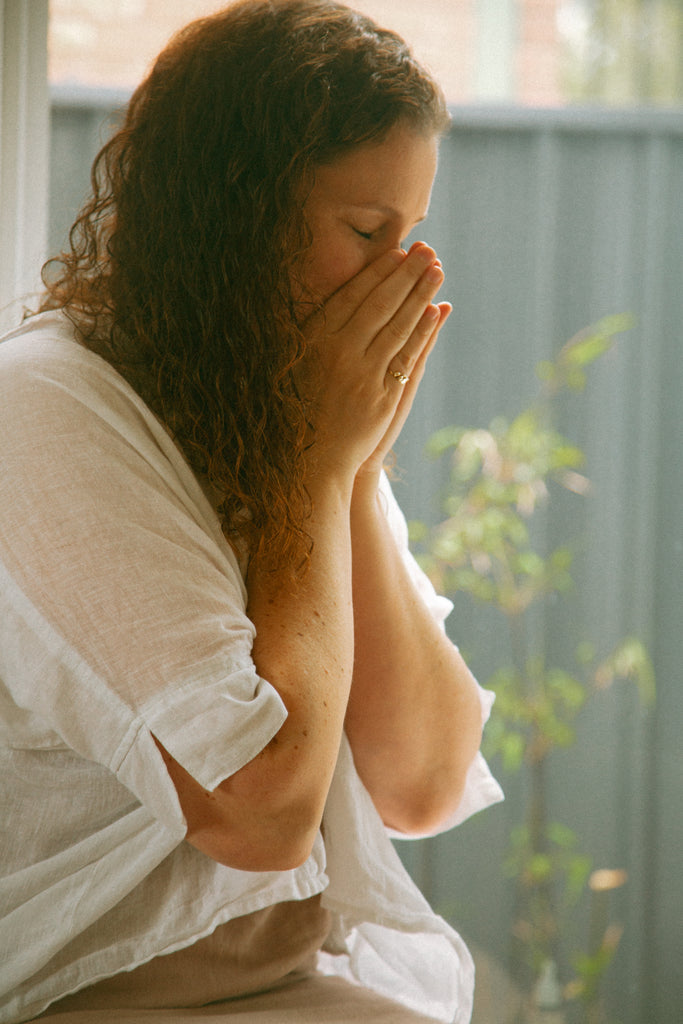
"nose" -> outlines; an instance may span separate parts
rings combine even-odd
[[[384,254],[393,250],[401,250],[405,251],[402,235],[398,230],[388,235],[384,235],[375,245],[372,245],[365,266],[369,264]]]
[[[398,229],[391,232],[389,238],[383,240],[387,251],[391,249],[403,249],[404,247],[405,235]]]

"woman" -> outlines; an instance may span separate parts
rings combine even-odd
[[[1,546],[4,822],[1,1021],[14,1022],[58,1014],[61,1021],[173,1019],[174,1007],[203,1007],[252,1020],[469,1020],[472,995],[472,961],[458,936],[431,912],[402,869],[387,836],[434,834],[501,797],[477,750],[488,704],[441,625],[450,605],[436,596],[407,551],[405,528],[382,468],[398,435],[450,306],[434,301],[444,276],[434,250],[420,242],[405,251],[401,242],[427,212],[440,135],[448,124],[441,93],[396,37],[333,1],[244,0],[188,27],[173,40],[131,100],[123,126],[98,157],[93,174],[94,195],[71,232],[72,251],[47,267],[42,314],[27,320],[0,346]]]

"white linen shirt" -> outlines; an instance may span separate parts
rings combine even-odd
[[[25,322],[0,343],[0,1022],[27,1021],[62,996],[190,944],[229,920],[283,900],[304,899],[320,892],[334,919],[322,969],[344,975],[444,1021],[468,1022],[472,1005],[473,963],[461,938],[431,910],[406,873],[357,774],[344,739],[319,835],[309,859],[296,870],[266,873],[244,872],[217,864],[183,841],[187,824],[152,735],[204,787],[210,791],[258,754],[279,729],[288,714],[276,690],[258,675],[250,655],[255,629],[246,615],[246,591],[240,568],[204,490],[162,425],[118,373],[75,340],[70,322],[60,313],[46,313]],[[406,524],[384,479],[387,517],[418,588],[441,622],[452,606],[437,596],[408,551]],[[460,809],[446,828],[503,797],[480,754],[475,757]],[[487,719],[492,697],[481,690],[482,720]]]

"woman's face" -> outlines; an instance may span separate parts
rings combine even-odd
[[[409,233],[427,214],[437,163],[438,142],[436,136],[423,134],[409,126],[399,124],[393,127],[382,142],[364,144],[317,169],[314,185],[303,209],[313,238],[303,270],[303,282],[312,298],[322,302],[384,252],[401,246]]]

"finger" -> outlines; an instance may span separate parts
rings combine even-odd
[[[399,352],[391,361],[388,372],[392,379],[401,382],[398,373],[409,379],[405,381],[407,391],[415,391],[423,375],[428,357],[436,343],[439,333],[452,311],[452,305],[447,302],[429,307],[417,329],[417,337],[410,340],[417,348],[417,354],[412,359]],[[432,328],[429,334],[430,323]]]
[[[407,258],[407,254],[402,250],[395,249],[383,254],[338,289],[325,303],[325,317],[328,327],[332,330],[337,330],[344,326],[370,294],[390,276]]]
[[[440,321],[441,315],[440,307],[433,305],[432,300],[444,281],[444,275],[440,268],[432,266],[425,273],[394,316],[373,342],[374,354],[385,365],[395,357],[399,357],[403,371],[409,372],[423,347]]]
[[[428,269],[435,263],[436,257],[434,250],[424,244],[409,252],[390,274],[368,291],[363,301],[359,303],[349,318],[339,326],[347,324],[361,337],[367,337],[371,342],[392,319]],[[366,283],[364,277],[369,267],[348,285],[357,284],[358,294]],[[328,318],[328,326],[333,326]],[[356,294],[352,290],[348,294]]]
[[[437,312],[436,323],[434,329],[416,362],[410,380],[404,386],[390,378],[391,385],[397,388],[398,400],[392,421],[376,453],[381,463],[399,436],[411,409],[418,388],[425,371],[427,359],[436,342],[440,330],[452,311],[451,303],[440,303],[436,308]]]
[[[422,364],[423,369],[428,357],[435,345],[442,328],[452,312],[453,308],[450,302],[443,302],[436,305],[439,314],[432,333],[430,337],[420,353],[417,360],[418,364]]]
[[[414,386],[422,354],[432,345],[438,330],[438,325],[440,314],[438,307],[430,305],[425,311],[415,328],[408,344],[398,351],[392,354],[386,372],[392,379],[403,385],[410,383]]]

